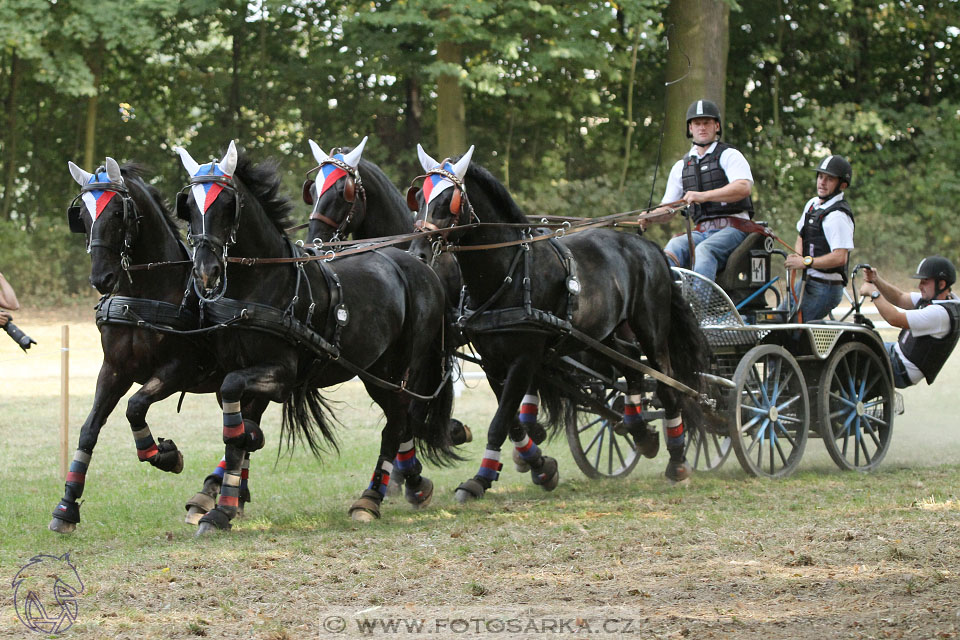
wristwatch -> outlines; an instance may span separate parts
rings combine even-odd
[[[805,267],[809,267],[813,265],[812,264],[814,259],[812,256],[804,256],[803,259],[803,264]]]
[[[881,295],[881,294],[878,290],[874,290],[870,295],[871,299],[874,300],[878,299]]]

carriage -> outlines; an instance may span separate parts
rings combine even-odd
[[[891,365],[881,338],[870,321],[862,316],[855,296],[850,296],[852,321],[791,322],[792,311],[779,309],[778,277],[770,277],[772,256],[785,253],[776,249],[771,237],[753,232],[732,255],[715,283],[687,269],[672,269],[711,347],[710,366],[706,374],[707,400],[726,421],[721,428],[706,423],[689,429],[686,445],[688,462],[699,471],[718,470],[733,450],[744,471],[754,476],[773,478],[788,476],[797,468],[809,438],[820,438],[834,462],[843,470],[871,471],[881,463],[890,445],[894,416],[903,412],[901,396],[894,391]],[[563,364],[581,381],[583,391],[578,401],[580,419],[566,425],[566,435],[575,462],[589,478],[624,477],[632,471],[641,457],[619,417],[623,407],[624,381],[589,372],[572,360]],[[645,420],[662,418],[653,387],[646,386]]]

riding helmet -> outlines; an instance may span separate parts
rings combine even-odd
[[[693,102],[688,108],[686,115],[686,137],[691,138],[692,136],[689,129],[689,124],[692,119],[700,117],[707,117],[715,119],[721,127],[718,133],[718,138],[722,133],[722,122],[720,110],[717,104],[712,101],[704,99],[700,99]]]
[[[851,184],[852,180],[852,166],[846,159],[838,155],[831,155],[826,157],[820,162],[816,168],[816,173],[822,173],[839,178],[840,183],[846,183],[848,188]]]
[[[922,260],[917,268],[917,272],[911,277],[915,279],[921,279],[946,280],[946,287],[951,287],[956,281],[956,269],[950,260],[941,256],[930,256]]]

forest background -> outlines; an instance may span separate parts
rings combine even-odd
[[[953,53],[960,36],[960,11],[956,2],[837,0],[624,0],[620,2],[511,0],[223,1],[201,0],[3,0],[0,6],[0,269],[30,304],[91,296],[83,242],[68,232],[65,211],[78,189],[66,170],[69,159],[91,172],[107,157],[144,163],[149,179],[171,200],[187,179],[172,147],[185,146],[198,161],[217,156],[232,138],[256,158],[277,157],[291,196],[314,164],[306,140],[313,137],[326,151],[371,136],[363,156],[379,165],[401,190],[421,172],[414,147],[420,142],[433,157],[453,156],[476,144],[475,158],[505,183],[528,215],[598,216],[659,202],[669,166],[688,148],[683,123],[686,106],[695,97],[712,97],[724,107],[723,139],[741,148],[753,167],[756,215],[792,244],[801,206],[814,192],[814,166],[829,152],[848,156],[855,170],[848,196],[856,214],[856,260],[907,273],[930,252],[960,258],[955,208],[960,192],[960,77]],[[647,232],[659,244],[682,227],[676,222]]]

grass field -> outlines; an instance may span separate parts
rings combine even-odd
[[[697,474],[687,488],[669,487],[661,477],[667,457],[642,462],[628,479],[608,482],[589,481],[576,469],[562,437],[546,447],[560,461],[561,484],[548,495],[506,464],[498,486],[481,502],[458,507],[452,489],[474,473],[494,402],[485,384],[472,384],[457,401],[456,412],[481,437],[463,448],[469,461],[450,469],[428,470],[438,489],[430,508],[416,513],[401,498],[386,502],[383,520],[363,526],[349,521],[345,510],[366,486],[376,455],[381,420],[357,383],[348,383],[328,394],[338,405],[342,452],[318,462],[302,450],[277,458],[279,412],[273,407],[264,420],[268,448],[255,455],[251,472],[252,504],[230,532],[198,540],[182,521],[183,506],[222,455],[220,411],[212,397],[187,396],[178,415],[174,398],[153,407],[148,420],[155,435],[174,439],[186,456],[183,474],[166,474],[138,462],[122,404],[105,426],[88,472],[81,523],[75,535],[58,536],[45,528],[64,487],[57,469],[61,324],[70,323],[70,456],[91,401],[101,353],[90,308],[65,313],[19,312],[15,321],[40,343],[25,355],[0,335],[0,583],[0,637],[38,637],[18,621],[11,580],[34,554],[69,555],[84,585],[76,621],[64,638],[311,638],[324,636],[547,637],[587,634],[600,638],[954,638],[960,630],[960,464],[960,432],[954,398],[960,379],[960,357],[955,356],[933,388],[924,385],[905,392],[906,414],[897,419],[891,449],[881,469],[870,476],[838,472],[817,440],[810,441],[799,474],[780,482],[747,479],[732,457],[718,474]]]

